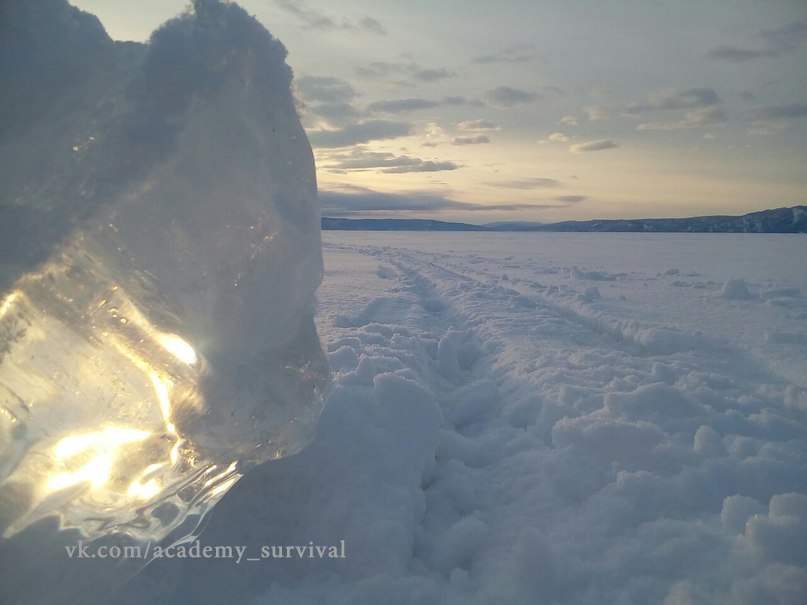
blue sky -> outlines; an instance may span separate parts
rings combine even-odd
[[[806,202],[807,194],[807,3],[794,0],[680,0],[675,2],[560,0],[491,2],[447,0],[441,2],[245,0],[239,3],[286,45],[295,76],[302,117],[316,156],[323,213],[332,216],[401,216],[474,222],[732,214]],[[72,3],[98,16],[113,38],[143,41],[161,23],[185,9],[185,0],[142,0],[136,3],[107,0],[80,0]]]

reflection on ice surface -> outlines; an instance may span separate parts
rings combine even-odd
[[[107,534],[111,528],[141,539],[159,539],[183,522],[189,513],[201,515],[239,478],[241,466],[293,453],[308,441],[321,405],[326,370],[322,358],[300,356],[301,348],[316,345],[315,333],[304,320],[282,348],[240,361],[233,376],[225,373],[182,336],[159,329],[149,317],[170,312],[170,301],[149,300],[153,280],[141,275],[135,280],[117,279],[119,266],[113,269],[103,237],[75,237],[56,257],[39,271],[23,277],[2,303],[2,362],[0,366],[0,389],[4,402],[0,419],[4,504],[15,509],[4,534],[11,535],[45,516],[58,513],[63,527],[77,527],[89,538]],[[215,342],[205,344],[215,354]]]
[[[329,375],[312,319],[313,294],[322,277],[318,206],[312,154],[296,113],[284,48],[239,7],[210,0],[198,0],[192,11],[158,29],[149,45],[115,45],[92,18],[61,2],[12,2],[9,9],[19,28],[32,31],[3,41],[11,54],[35,63],[50,52],[77,68],[71,78],[28,67],[43,80],[33,84],[12,70],[2,72],[3,88],[17,95],[4,111],[0,134],[2,248],[0,310],[0,534],[7,540],[49,516],[88,539],[117,534],[138,540],[183,540],[249,465],[292,454],[310,441]],[[38,233],[13,234],[13,222],[37,225]],[[41,102],[41,91],[53,86],[50,100]],[[65,22],[75,29],[58,36]]]

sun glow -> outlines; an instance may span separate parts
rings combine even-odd
[[[195,365],[198,361],[198,357],[194,348],[187,342],[179,336],[172,334],[165,334],[158,337],[162,347],[180,361],[189,365]]]
[[[158,494],[162,488],[161,482],[156,478],[150,476],[156,474],[167,465],[164,463],[155,463],[146,467],[140,477],[132,481],[128,489],[127,494],[130,498],[146,501]]]
[[[150,432],[134,429],[110,426],[95,432],[70,435],[60,440],[53,449],[54,460],[60,466],[72,466],[70,461],[78,459],[86,462],[77,469],[54,474],[47,480],[47,486],[50,491],[58,491],[79,483],[88,482],[93,490],[101,488],[108,482],[120,449],[130,443],[142,441],[150,436]]]
[[[3,318],[8,312],[15,301],[18,295],[16,291],[9,294],[0,304],[0,318]]]

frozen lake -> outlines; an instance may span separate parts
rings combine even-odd
[[[202,538],[206,544],[241,543],[256,552],[263,544],[332,544],[345,539],[347,557],[342,560],[276,560],[231,568],[211,561],[162,562],[147,569],[130,592],[140,596],[153,578],[172,577],[177,597],[213,604],[227,584],[229,602],[272,603],[748,603],[803,603],[807,595],[807,392],[807,237],[726,235],[387,233],[324,232],[325,277],[319,292],[318,326],[333,372],[333,386],[314,443],[299,455],[264,466],[244,478],[217,507]]]
[[[573,294],[584,294],[587,287],[596,287],[601,296],[596,305],[587,306],[582,314],[603,316],[607,320],[642,321],[649,327],[665,327],[730,339],[745,349],[758,353],[763,361],[779,371],[788,366],[788,375],[802,386],[807,386],[807,361],[804,347],[782,346],[777,334],[794,332],[792,345],[807,333],[804,298],[807,293],[807,238],[801,235],[738,234],[542,233],[499,233],[450,232],[433,233],[325,231],[323,235],[327,278],[320,290],[321,310],[320,330],[327,335],[329,329],[328,316],[345,312],[339,305],[352,305],[354,314],[384,290],[376,274],[379,255],[405,254],[422,262],[445,266],[481,283],[496,281],[524,294],[546,294],[545,286],[557,286],[558,290],[550,299],[556,304],[579,308]],[[720,298],[726,280],[745,280],[750,299]],[[350,275],[351,287],[344,290],[340,287]],[[779,296],[794,293],[797,288],[800,296]]]

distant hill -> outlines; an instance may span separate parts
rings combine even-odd
[[[689,232],[746,233],[807,233],[807,205],[794,207],[760,211],[740,216],[711,216],[670,219],[646,219],[569,221],[545,225],[535,230],[562,231],[607,232]]]
[[[706,233],[807,233],[807,206],[800,206],[760,211],[740,216],[711,216],[680,218],[621,219],[613,220],[567,221],[547,224],[511,222],[483,225],[416,219],[368,219],[322,218],[322,230],[412,231],[476,231],[499,232],[505,231],[536,232],[679,232]]]
[[[519,230],[530,229],[543,226],[546,223],[538,222],[505,221],[498,222],[486,223],[482,225],[489,229],[500,231],[507,230]]]

